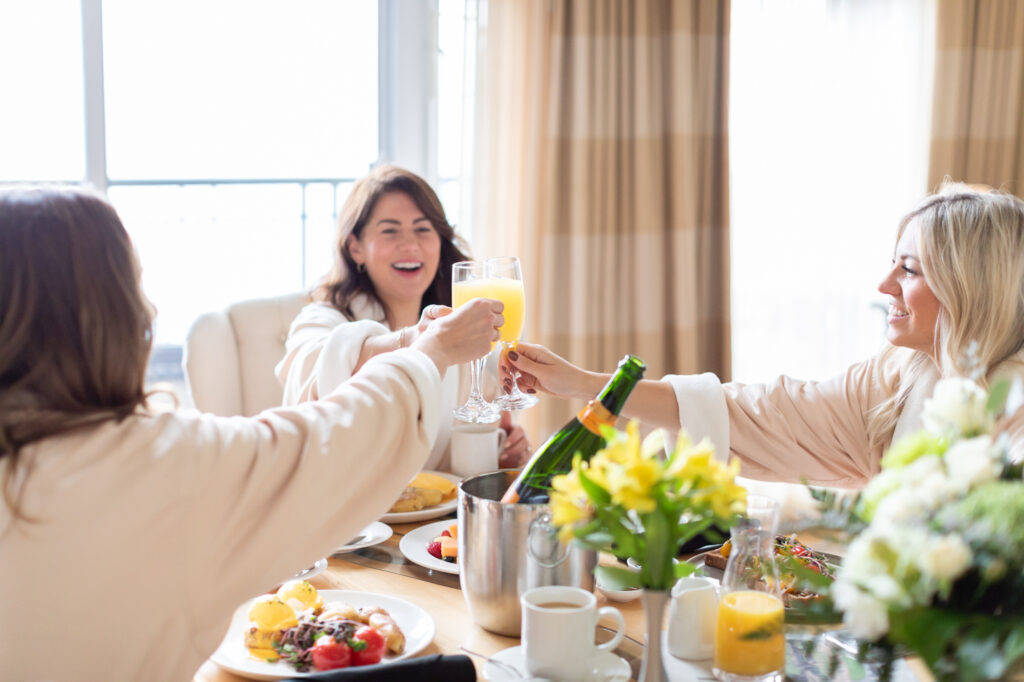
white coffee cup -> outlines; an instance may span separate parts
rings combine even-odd
[[[498,470],[499,455],[507,436],[506,432],[494,424],[460,423],[453,425],[450,442],[450,460],[452,473],[461,477],[465,477]]]
[[[712,658],[718,605],[718,589],[715,581],[705,577],[680,578],[673,587],[669,614],[668,643],[669,652],[675,657],[688,660],[703,660]]]
[[[625,631],[625,622],[622,614],[617,608],[608,606],[597,608],[596,596],[580,588],[564,586],[545,586],[529,589],[521,595],[522,615],[521,643],[527,671],[530,675],[568,682],[574,682],[590,679],[594,665],[594,658],[598,651],[611,651],[622,641]],[[596,628],[602,616],[610,616],[616,620],[616,631],[613,639],[599,645],[594,642]]]

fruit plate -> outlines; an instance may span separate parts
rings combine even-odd
[[[424,609],[408,601],[382,594],[343,590],[320,590],[319,595],[327,602],[344,602],[357,607],[382,607],[388,612],[406,636],[406,644],[402,654],[385,656],[381,663],[386,664],[413,656],[421,651],[432,642],[436,631],[435,622]],[[249,600],[236,609],[224,640],[211,657],[212,661],[225,670],[249,679],[264,680],[276,680],[307,677],[317,671],[299,673],[288,663],[281,661],[271,663],[253,658],[244,644],[244,631],[248,622],[248,612],[253,600]],[[360,672],[360,667],[332,671],[332,675],[343,675],[349,671]]]
[[[444,561],[433,556],[427,550],[427,545],[451,525],[454,521],[446,520],[424,525],[404,535],[399,542],[399,548],[402,553],[409,561],[429,569],[451,574],[459,574],[459,564]]]

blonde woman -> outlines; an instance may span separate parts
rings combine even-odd
[[[744,475],[765,480],[801,481],[839,487],[859,487],[880,470],[880,458],[891,441],[920,428],[923,403],[940,377],[970,374],[968,346],[976,342],[975,362],[988,369],[984,382],[998,376],[1024,377],[1024,202],[1010,194],[949,182],[901,220],[891,266],[878,288],[889,298],[887,345],[877,356],[852,366],[841,375],[824,381],[801,381],[783,376],[768,384],[721,383],[715,375],[672,376],[641,382],[622,411],[651,425],[675,430],[684,425],[695,437],[709,436],[719,451],[740,457]],[[608,376],[583,370],[541,346],[521,343],[501,364],[505,377],[511,364],[523,374],[519,385],[566,397],[588,398],[598,391]]]
[[[147,412],[143,384],[151,340],[152,309],[139,287],[139,270],[129,238],[113,208],[98,196],[70,189],[20,189],[0,192],[0,484],[4,488],[0,512],[0,678],[15,680],[188,680],[218,645],[235,608],[345,543],[363,526],[383,514],[427,458],[440,413],[435,400],[447,368],[488,354],[502,321],[500,302],[480,299],[429,325],[406,349],[369,360],[356,378],[311,404],[265,411],[254,418]],[[366,466],[366,453],[372,451],[382,465]]]

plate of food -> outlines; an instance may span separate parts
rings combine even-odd
[[[211,657],[212,661],[225,670],[250,679],[269,680],[304,677],[325,669],[343,668],[350,669],[378,663],[387,664],[413,656],[432,642],[436,631],[434,620],[424,609],[407,601],[381,594],[344,590],[316,590],[308,582],[292,580],[286,583],[274,594],[262,595],[246,602],[236,609],[225,638]]]
[[[460,478],[452,474],[435,471],[422,471],[412,480],[388,512],[379,519],[385,523],[409,523],[437,518],[455,511],[457,504],[457,494]]]
[[[341,554],[376,545],[386,541],[392,536],[393,532],[390,526],[380,521],[376,521],[362,529],[358,534],[347,543],[334,551],[334,554]]]
[[[775,554],[777,558],[795,561],[805,567],[829,578],[834,579],[836,569],[841,562],[841,557],[811,549],[792,536],[778,535],[775,544]],[[815,616],[801,613],[801,608],[809,605],[818,598],[817,594],[797,589],[796,577],[792,572],[786,571],[784,562],[779,567],[787,620],[797,622],[802,620],[819,619]],[[698,573],[721,582],[731,551],[731,542],[727,541],[721,547],[698,554],[688,560],[698,566]]]
[[[429,569],[452,574],[459,574],[459,567],[457,561],[457,521],[444,520],[419,527],[403,536],[399,544],[400,551],[409,561]]]

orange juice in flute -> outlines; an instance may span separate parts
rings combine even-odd
[[[475,298],[489,297],[492,289],[486,276],[486,271],[484,263],[473,261],[453,263],[452,270],[452,307],[456,309]],[[500,410],[493,404],[484,399],[481,389],[481,379],[484,364],[487,356],[472,363],[470,395],[467,402],[455,409],[454,416],[463,421],[475,423],[490,423],[498,421],[500,417]]]
[[[502,346],[507,349],[513,348],[520,339],[524,323],[525,305],[525,298],[521,265],[519,259],[515,257],[490,258],[486,262],[488,282],[488,296],[502,301],[505,305],[504,314],[505,322],[500,331]],[[522,393],[517,384],[515,372],[512,374],[512,382],[505,395],[499,396],[493,403],[502,410],[519,410],[534,406],[538,401],[537,396]]]

